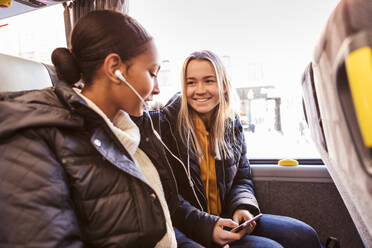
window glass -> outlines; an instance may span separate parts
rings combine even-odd
[[[232,1],[212,0],[159,0],[155,1],[133,0],[129,4],[129,14],[137,19],[153,35],[163,61],[159,77],[161,93],[157,99],[164,103],[176,92],[180,90],[180,73],[184,59],[193,51],[206,49],[211,50],[218,54],[224,62],[240,100],[241,117],[245,132],[249,158],[320,158],[316,148],[311,139],[307,125],[303,115],[302,102],[301,77],[306,66],[312,59],[313,52],[328,17],[339,0],[281,0],[236,0]]]
[[[63,8],[62,4],[59,4],[12,17],[0,20],[0,53],[11,55],[46,63],[51,64],[50,56],[55,47],[65,47],[66,43],[63,13]]]

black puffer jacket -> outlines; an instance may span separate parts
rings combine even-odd
[[[253,183],[251,177],[251,169],[248,161],[246,157],[246,146],[242,126],[238,117],[231,124],[225,135],[226,140],[228,140],[233,150],[234,157],[230,159],[216,160],[216,173],[222,206],[222,212],[221,216],[231,218],[236,209],[246,209],[255,215],[260,211],[254,194]],[[212,245],[212,234],[214,226],[218,219],[217,217],[201,211],[190,186],[189,185],[188,178],[182,165],[167,153],[177,180],[181,203],[176,212],[173,221],[175,226],[192,239],[208,247]],[[177,129],[177,119],[180,108],[181,100],[180,95],[175,95],[169,102],[163,110],[152,112],[153,119],[157,121],[163,140],[176,156],[180,158],[187,167],[187,146],[182,142]],[[207,211],[208,205],[206,198],[205,188],[201,179],[199,161],[195,154],[190,149],[190,167],[191,175],[197,196],[201,203],[204,211]],[[232,142],[233,134],[235,137],[236,143]]]
[[[56,87],[38,91],[21,92],[0,94],[0,247],[153,247],[162,237],[166,231],[164,214],[160,203],[151,187],[146,183],[141,173],[131,160],[127,152],[108,127],[102,118],[87,106],[85,102],[66,84],[59,82]],[[146,136],[139,146],[149,157],[158,169],[164,188],[177,188],[168,164],[167,166],[164,152],[152,137]],[[172,213],[178,203],[176,191],[168,190],[165,195]]]

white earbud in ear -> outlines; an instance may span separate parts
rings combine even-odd
[[[116,69],[114,72],[114,73],[118,79],[120,79],[122,81],[127,83],[127,82],[121,73],[119,69]]]

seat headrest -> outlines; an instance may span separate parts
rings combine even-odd
[[[21,58],[8,55],[0,54],[0,92],[29,90],[40,89],[52,86],[55,79],[53,77],[52,70],[49,71],[44,64],[37,62]]]

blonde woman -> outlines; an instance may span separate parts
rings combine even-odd
[[[246,147],[241,123],[237,111],[232,87],[223,64],[215,54],[209,51],[193,52],[184,62],[182,74],[182,94],[174,97],[167,105],[163,112],[163,123],[169,124],[163,126],[162,135],[165,142],[181,161],[177,161],[171,154],[169,156],[177,181],[181,204],[174,216],[177,240],[180,247],[197,246],[193,241],[207,247],[228,244],[232,247],[320,247],[320,243],[316,232],[308,225],[300,221],[287,217],[264,214],[260,220],[253,222],[242,230],[236,233],[226,230],[261,213],[255,196],[249,163],[246,157]]]

